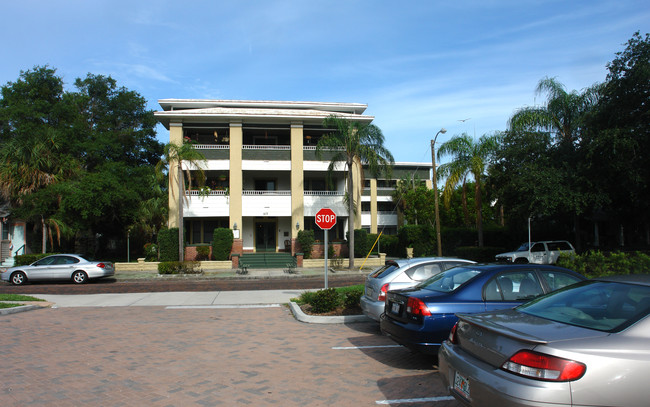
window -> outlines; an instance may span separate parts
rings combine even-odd
[[[531,252],[543,252],[546,250],[544,244],[542,243],[537,243],[533,245],[531,249]]]
[[[425,264],[413,267],[406,271],[406,273],[412,280],[419,281],[423,281],[434,276],[442,271],[439,263],[431,263],[429,264]]]
[[[562,289],[533,302],[528,303],[517,308],[521,312],[554,321],[606,332],[618,332],[647,316],[650,311],[650,287],[646,286],[613,282],[591,281],[585,281],[576,285]]]
[[[418,285],[417,287],[444,293],[453,291],[466,282],[480,275],[481,271],[470,268],[458,267],[438,274]]]
[[[521,301],[533,298],[544,293],[542,288],[533,270],[529,271],[520,271],[503,273],[494,278],[484,287],[484,297],[486,301]]]
[[[569,285],[582,281],[581,279],[575,276],[564,273],[554,271],[544,270],[539,270],[539,273],[548,286],[550,291],[554,291]]]

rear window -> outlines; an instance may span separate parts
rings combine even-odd
[[[397,264],[395,263],[389,263],[374,271],[371,275],[372,278],[382,278],[387,276],[399,268]]]
[[[479,275],[481,271],[475,269],[462,267],[457,267],[443,272],[417,285],[417,287],[433,291],[444,292],[444,293],[453,291],[463,284]]]
[[[521,312],[542,318],[590,329],[607,332],[618,332],[633,324],[650,313],[650,287],[638,285],[614,282],[586,281],[565,288],[525,304],[516,308]]]

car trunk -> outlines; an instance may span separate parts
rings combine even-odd
[[[516,310],[509,310],[496,313],[488,313],[476,315],[460,314],[456,332],[457,346],[478,359],[498,368],[519,350],[526,349],[531,350],[541,345],[545,345],[558,341],[599,337],[607,335],[606,333],[568,325],[525,314]]]

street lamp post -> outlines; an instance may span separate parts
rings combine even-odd
[[[438,256],[442,256],[441,239],[440,225],[439,206],[439,200],[437,184],[436,164],[435,153],[435,144],[437,137],[440,133],[444,134],[447,130],[445,128],[441,128],[436,134],[433,140],[431,140],[431,151],[432,159],[433,179],[434,200],[435,216],[435,224],[437,239],[437,250]]]

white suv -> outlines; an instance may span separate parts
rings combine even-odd
[[[558,258],[561,253],[575,253],[574,247],[567,241],[541,241],[522,244],[519,248],[512,252],[497,254],[495,259],[499,262],[514,263],[556,264]]]

